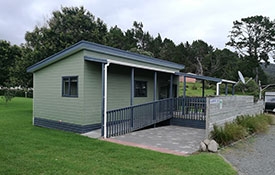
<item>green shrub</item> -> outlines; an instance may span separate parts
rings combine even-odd
[[[271,118],[266,115],[262,114],[261,115],[251,116],[238,116],[235,121],[238,124],[246,128],[250,135],[251,134],[266,131],[268,127],[271,122]]]
[[[4,96],[5,92],[8,90],[12,93],[13,93],[15,97],[25,97],[26,94],[24,93],[27,92],[27,97],[29,98],[33,98],[33,90],[27,90],[27,91],[23,89],[12,89],[2,88],[4,89],[0,89],[0,96]]]
[[[251,116],[238,116],[233,122],[229,123],[225,123],[225,125],[223,126],[218,126],[214,125],[213,132],[212,130],[210,134],[212,139],[216,140],[219,144],[224,146],[229,144],[233,142],[244,138],[250,134],[256,133],[263,132],[267,130],[270,123],[271,125],[272,121],[272,116],[263,114],[259,114],[261,115]]]
[[[15,96],[15,92],[10,90],[11,89],[5,89],[4,93],[3,94],[2,99],[3,99],[5,103],[7,103],[12,100],[12,98],[16,97]]]
[[[225,123],[225,125],[223,126],[218,126],[214,125],[214,128],[212,132],[211,130],[211,138],[218,142],[220,145],[224,145],[224,146],[229,144],[235,141],[245,138],[248,134],[246,130],[243,126],[236,124],[238,123],[232,122],[230,123]]]

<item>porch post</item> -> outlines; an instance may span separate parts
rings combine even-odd
[[[228,93],[228,83],[226,83],[225,86],[225,94],[227,97]]]
[[[130,102],[130,106],[134,105],[133,104],[134,96],[134,72],[135,74],[134,70],[135,71],[133,67],[131,70],[131,91],[130,95],[131,93]]]
[[[236,85],[232,84],[232,95],[234,95],[235,91],[235,86]]]
[[[183,96],[182,100],[183,98],[182,105],[182,113],[184,116],[185,112],[185,108],[186,94],[186,76],[184,76],[183,92]]]
[[[219,96],[220,94],[220,89],[219,85],[223,82],[217,82],[216,85],[216,96]]]
[[[157,99],[157,72],[154,72],[154,101],[158,100]]]
[[[134,76],[135,72],[135,70],[132,66],[131,73],[131,93],[130,102],[130,106],[132,106],[133,106],[134,102],[134,92],[135,94],[134,80],[135,74]],[[133,127],[133,116],[134,116],[133,112],[134,112],[132,107],[131,108],[131,127]]]
[[[102,127],[101,128],[101,136],[104,136],[104,126],[105,128],[104,123],[104,113],[105,97],[105,93],[104,89],[105,85],[105,73],[104,68],[105,70],[105,65],[106,64],[102,63],[102,100],[101,111],[102,115],[101,122]]]
[[[202,97],[206,96],[205,95],[205,80],[202,80]]]
[[[173,74],[171,74],[170,77],[170,87],[169,98],[172,98],[173,96]]]
[[[173,98],[173,74],[171,74],[170,77],[170,92],[169,96],[171,101],[170,102],[170,112],[173,118],[173,105],[174,107],[173,101],[175,101],[171,98]]]
[[[154,72],[154,101],[158,100],[157,99],[157,72]],[[156,103],[154,103],[153,106],[153,120],[157,119],[156,118]],[[155,126],[157,124],[154,124],[154,128]]]

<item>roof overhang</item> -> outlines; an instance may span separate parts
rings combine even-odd
[[[229,80],[218,78],[206,76],[199,75],[191,73],[187,73],[177,72],[174,74],[181,76],[183,76],[196,79],[201,80],[211,81],[213,82],[220,83],[224,83],[235,84],[238,82],[230,80]]]
[[[177,74],[175,75],[183,76],[191,78],[194,78],[199,80],[203,80],[217,82],[221,82],[222,80],[223,79],[213,77],[198,75],[197,74],[187,73],[178,72],[174,74]]]
[[[62,59],[73,54],[78,52],[82,50],[86,50],[99,53],[115,56],[125,58],[131,60],[157,65],[161,66],[178,70],[180,70],[184,69],[184,65],[183,65],[168,61],[150,57],[148,56],[142,55],[119,49],[114,48],[107,46],[94,43],[85,41],[81,41],[77,43],[53,55],[31,66],[27,68],[27,72],[34,72]]]
[[[101,63],[105,63],[105,64],[109,62],[107,61],[109,60],[105,59],[96,58],[88,56],[84,56],[84,60],[89,61]]]

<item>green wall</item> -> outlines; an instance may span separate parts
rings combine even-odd
[[[106,59],[106,57],[111,57],[111,56],[88,52],[90,54],[87,55],[87,51],[81,51],[70,56],[44,68],[34,73],[34,117],[49,119],[59,121],[83,125],[100,123],[102,115],[102,63],[93,62],[84,60],[84,56],[96,56]],[[112,64],[110,64],[108,68],[107,81],[107,100],[107,109],[109,110],[126,107],[130,106],[131,92],[131,67]],[[135,80],[146,81],[147,83],[147,97],[134,97],[134,105],[153,101],[154,93],[154,71],[135,68]],[[78,98],[66,97],[62,97],[62,76],[78,76]],[[159,99],[159,87],[169,84],[170,74],[158,72],[157,91],[157,99]]]
[[[84,64],[84,95],[84,123],[87,124],[101,123],[101,119],[102,111],[101,113],[102,99],[102,71],[101,73],[102,68],[102,64],[100,63],[85,61]]]
[[[33,113],[34,117],[49,119],[66,122],[80,124],[85,124],[84,115],[84,97],[83,88],[84,80],[83,82],[84,73],[83,66],[84,62],[83,57],[83,52],[79,52],[67,58],[46,67],[34,73],[34,109]],[[62,97],[62,76],[78,76],[78,98]]]

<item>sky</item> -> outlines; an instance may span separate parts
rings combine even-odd
[[[275,20],[275,1],[273,0],[191,0],[141,0],[137,1],[129,0],[0,0],[0,40],[5,40],[18,45],[25,42],[24,38],[26,31],[33,31],[36,25],[41,27],[50,18],[53,11],[59,10],[63,7],[78,7],[82,6],[89,11],[96,17],[101,19],[107,24],[108,28],[116,25],[124,31],[131,28],[134,21],[143,22],[143,30],[148,32],[155,37],[159,34],[164,38],[168,38],[172,40],[177,44],[187,41],[191,43],[195,40],[201,39],[216,48],[223,49],[228,41],[228,36],[233,25],[233,21],[252,16],[259,15],[268,16],[271,20]]]

